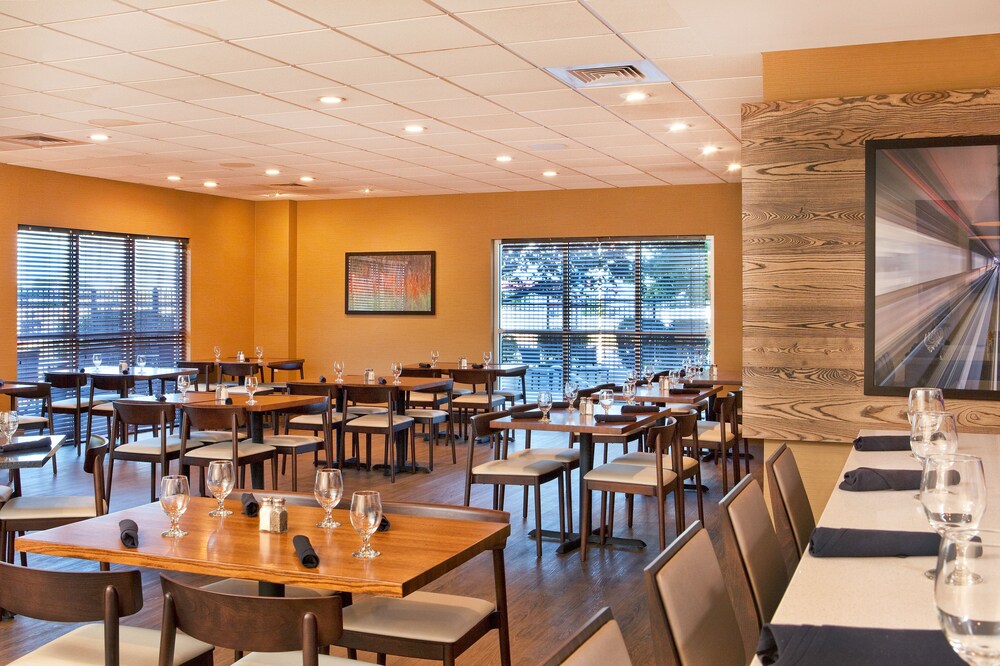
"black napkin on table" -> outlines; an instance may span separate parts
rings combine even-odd
[[[907,451],[911,449],[909,435],[903,435],[878,435],[860,436],[854,440],[854,446],[857,451]]]
[[[471,363],[471,367],[475,369],[483,369],[486,367],[485,364]]]
[[[378,384],[383,385],[387,384],[387,380],[383,377],[378,377]]]
[[[129,374],[129,370],[126,368],[127,369],[123,369],[121,372],[122,375],[127,375]]]
[[[701,389],[695,388],[672,388],[668,390],[670,394],[679,395],[696,395],[701,393]]]
[[[621,410],[622,414],[635,413],[650,413],[659,412],[660,408],[655,405],[624,405]]]
[[[326,377],[321,375],[320,377],[319,375],[319,382],[321,383],[325,383],[327,382],[327,378]]]
[[[424,369],[428,369],[432,367],[432,364],[428,363],[420,362],[422,363],[418,363],[418,367]]]
[[[84,374],[86,371],[87,370],[83,367],[79,368],[79,374]]]
[[[293,537],[293,545],[300,563],[307,568],[316,568],[319,563],[319,558],[312,546],[308,537],[304,535],[297,535]]]
[[[3,386],[5,384],[4,380],[0,379],[0,386]]]
[[[529,410],[527,411],[515,412],[510,415],[512,419],[542,419],[542,412],[539,410]]]
[[[50,437],[43,437],[39,439],[27,441],[13,442],[0,446],[0,453],[10,453],[26,451],[50,449],[52,442]]]
[[[807,664],[811,666],[839,666],[843,664],[878,664],[882,666],[907,666],[914,664],[958,665],[965,663],[957,656],[940,630],[928,630],[865,628],[824,625],[789,625],[767,624],[762,630],[755,654],[765,666],[789,666],[795,664]]]
[[[908,490],[916,490],[920,488],[921,470],[877,469],[865,467],[861,467],[844,473],[844,480],[840,483],[839,488],[846,491],[857,491]]]
[[[566,409],[570,406],[568,401],[554,401],[550,404],[552,409]]]
[[[597,414],[595,417],[595,421],[600,422],[633,422],[637,421],[637,417],[633,415],[622,414],[618,415],[612,414]]]
[[[383,515],[380,522],[379,526],[376,531],[382,532],[389,531],[391,526],[389,520]]]
[[[119,523],[121,541],[124,546],[131,549],[137,548],[138,544],[138,527],[135,521],[128,519],[122,519]]]
[[[252,493],[243,493],[241,496],[241,501],[243,508],[243,513],[252,518],[257,516],[259,512],[259,504]]]
[[[233,399],[230,397],[227,397],[224,402],[224,404],[229,405],[235,404],[233,402]]]
[[[884,557],[937,556],[940,544],[940,536],[932,532],[919,532],[841,528],[829,528],[817,527],[810,538],[809,551],[815,557]]]
[[[166,402],[167,399],[165,394],[161,394],[156,397],[157,402]]]

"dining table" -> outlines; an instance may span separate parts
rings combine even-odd
[[[594,436],[628,436],[669,416],[670,410],[664,409],[654,412],[642,412],[629,414],[635,420],[625,421],[599,421],[595,415],[582,415],[579,410],[553,409],[548,414],[549,420],[514,418],[510,415],[491,420],[490,427],[494,429],[573,433],[577,435],[580,447],[580,484],[578,506],[581,512],[579,517],[580,533],[570,533],[555,551],[561,554],[571,552],[581,546],[581,535],[589,535],[590,542],[599,545],[609,544],[642,548],[647,545],[642,540],[619,537],[608,537],[603,544],[596,540],[592,526],[592,516],[583,514],[585,484],[581,481],[594,466]],[[614,416],[622,416],[622,404],[613,404],[607,413]],[[542,530],[542,536],[558,538],[558,533]]]
[[[647,403],[678,408],[683,408],[704,402],[724,390],[722,385],[710,385],[698,387],[690,387],[678,389],[662,390],[657,382],[651,385],[637,386],[635,390],[635,401],[641,403]],[[617,391],[615,395],[616,399],[622,399],[621,391]]]
[[[924,572],[936,566],[936,556],[887,557],[817,557],[806,551],[800,560],[771,622],[776,625],[820,625],[877,629],[940,630],[934,595],[934,581],[925,577]],[[818,527],[920,532],[932,532],[923,508],[914,490],[855,492],[836,487],[817,522]],[[1000,528],[1000,446],[1000,434],[960,433],[958,452],[980,456],[983,460],[987,487],[987,509],[979,527],[995,529]],[[843,468],[843,473],[860,468],[920,470],[920,465],[908,451],[861,451],[852,449]],[[865,429],[859,436],[886,435],[908,435],[906,431]]]
[[[0,470],[9,470],[10,478],[10,486],[13,492],[12,497],[21,496],[20,469],[41,468],[56,455],[65,440],[65,435],[28,436],[23,435],[13,437],[13,443],[27,443],[48,440],[48,447],[14,451],[7,453],[0,452]]]
[[[520,379],[521,395],[526,397],[526,374],[529,366],[524,363],[498,363],[482,364],[467,362],[465,369],[484,370],[489,372],[493,383],[499,378],[506,377],[515,377]],[[443,374],[448,374],[452,370],[463,369],[458,361],[439,361],[435,363],[420,362],[408,363],[402,366],[407,369],[436,369],[441,370]],[[472,367],[476,365],[482,367]]]

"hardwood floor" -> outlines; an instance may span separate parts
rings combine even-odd
[[[512,651],[514,664],[540,664],[601,607],[610,606],[624,633],[634,664],[654,663],[642,570],[657,554],[656,506],[652,498],[636,498],[634,529],[627,530],[623,500],[617,501],[616,535],[640,538],[652,545],[644,550],[592,547],[587,563],[581,563],[578,551],[564,556],[555,554],[556,542],[544,542],[542,559],[536,559],[534,542],[527,537],[535,519],[521,517],[522,494],[518,489],[509,488],[505,508],[511,512],[512,533],[506,549]],[[458,465],[452,465],[446,447],[440,444],[435,452],[435,471],[430,474],[401,474],[394,485],[380,473],[345,469],[345,498],[356,489],[375,489],[392,500],[462,504],[467,444],[458,445]],[[745,644],[756,645],[757,635],[750,598],[731,545],[719,538],[718,501],[722,498],[719,468],[709,462],[703,466],[710,491],[705,498],[706,521],[738,611]],[[57,477],[50,467],[22,472],[25,494],[91,494],[91,479],[82,469],[82,461],[69,446],[60,452]],[[74,626],[42,622],[19,617],[0,623],[0,663],[7,663]],[[490,557],[483,555],[430,585],[427,589],[492,599],[492,569]],[[111,511],[148,502],[148,464],[116,463]],[[143,570],[145,607],[141,612],[124,620],[125,624],[158,628],[161,608],[158,571]],[[460,664],[499,664],[495,633],[485,637],[458,659]],[[28,564],[38,568],[97,570],[95,563],[31,555]],[[543,526],[558,528],[556,483],[543,489]],[[299,464],[299,489],[311,489],[313,469],[306,455]],[[490,507],[491,488],[479,485],[473,489],[472,502],[474,506]],[[564,446],[565,435],[535,435],[533,446]],[[751,473],[760,480],[762,448],[752,446]],[[688,522],[697,518],[693,492],[688,492],[687,511]],[[231,664],[232,652],[216,650],[216,665]],[[485,445],[476,445],[476,462],[492,455]],[[668,541],[673,538],[672,501],[668,498]],[[418,441],[418,459],[426,464],[428,444]],[[428,663],[390,657],[389,664]],[[574,474],[574,513],[579,511],[576,499],[579,480]],[[281,476],[278,487],[290,489],[289,477]],[[361,654],[362,660],[374,662],[374,654]]]

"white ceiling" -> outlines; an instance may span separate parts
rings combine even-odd
[[[947,7],[925,0],[842,0],[836,4],[791,0],[461,0],[0,0],[0,137],[40,133],[80,141],[82,145],[27,149],[0,141],[0,162],[253,200],[281,194],[293,198],[337,198],[739,182],[726,166],[739,160],[740,104],[761,100],[761,52],[766,51],[1000,32],[1000,10],[995,0],[965,0]],[[672,82],[573,90],[543,68],[651,60]],[[622,94],[638,89],[650,95],[644,102],[626,103]],[[301,175],[316,179],[293,193],[280,185],[299,182]],[[328,94],[347,100],[333,107],[317,101]],[[423,134],[407,134],[402,128],[412,124],[428,128]],[[669,132],[670,123],[688,123],[687,132]],[[96,131],[111,135],[105,143],[90,140]],[[700,153],[708,145],[721,149],[709,158]],[[218,181],[218,189],[206,190],[204,180]]]

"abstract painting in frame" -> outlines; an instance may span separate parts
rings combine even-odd
[[[436,255],[434,251],[406,252],[346,253],[345,314],[435,315],[435,287]]]

